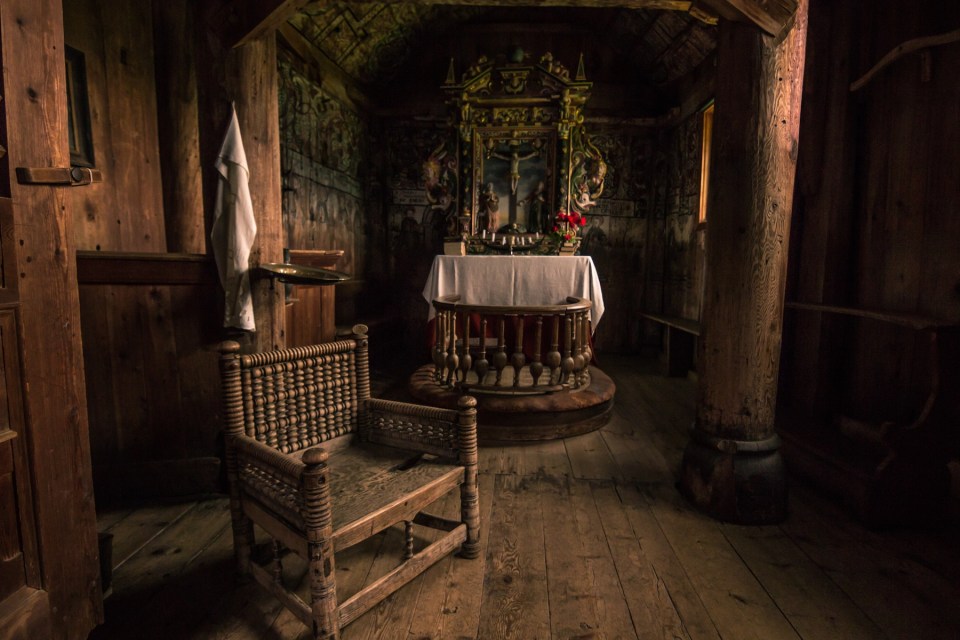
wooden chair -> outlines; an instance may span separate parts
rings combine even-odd
[[[476,399],[463,396],[456,411],[370,398],[367,327],[357,324],[351,338],[318,345],[241,356],[237,342],[222,343],[220,360],[226,441],[226,460],[236,561],[241,575],[251,575],[311,629],[315,638],[336,639],[345,626],[457,547],[463,558],[479,556],[479,517],[477,476]],[[406,555],[398,567],[341,603],[336,590],[335,554],[402,521],[407,539]],[[282,586],[280,559],[284,548],[297,553],[309,562],[310,605]],[[427,505],[459,487],[461,520],[448,520],[422,512]],[[273,539],[273,559],[263,564],[252,559],[255,523]],[[445,535],[415,554],[413,548],[413,524],[444,530]]]

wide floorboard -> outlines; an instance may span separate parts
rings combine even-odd
[[[480,483],[483,555],[474,561],[449,556],[345,629],[343,638],[422,639],[691,639],[763,640],[960,639],[960,537],[955,527],[929,532],[876,532],[864,529],[841,508],[800,483],[792,482],[789,519],[780,526],[746,527],[718,523],[693,510],[674,490],[675,475],[694,411],[694,386],[687,380],[661,377],[649,361],[604,355],[603,368],[617,383],[615,415],[603,430],[562,441],[482,449]],[[100,530],[113,534],[113,591],[105,602],[106,622],[90,636],[100,640],[152,638],[246,640],[309,638],[306,628],[255,584],[235,581],[227,499],[215,497],[200,501],[100,513]],[[345,597],[394,566],[404,549],[402,531],[390,530],[337,557],[337,581]],[[291,556],[285,565],[285,580],[303,586],[305,566]],[[454,515],[457,500],[447,498],[434,510]]]

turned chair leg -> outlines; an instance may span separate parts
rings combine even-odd
[[[460,548],[460,555],[465,558],[477,558],[480,553],[480,514],[478,492],[478,448],[476,432],[477,400],[470,396],[462,396],[458,402],[459,445],[460,449],[459,456],[460,462],[465,468],[463,482],[460,486],[461,521],[467,525],[466,539]]]
[[[273,579],[276,584],[280,585],[282,581],[281,545],[275,538],[272,541],[273,565]]]
[[[478,557],[480,553],[479,505],[477,488],[475,483],[471,486],[465,482],[461,487],[461,519],[467,526],[466,540],[461,546],[459,555],[464,558],[472,559]]]
[[[302,459],[307,466],[303,474],[303,489],[305,497],[305,522],[308,545],[308,571],[310,579],[311,608],[313,620],[313,635],[316,640],[338,640],[340,636],[340,626],[337,601],[332,520],[327,473],[328,454],[320,448],[306,450]]]
[[[238,575],[242,580],[248,578],[251,574],[250,566],[254,540],[253,522],[243,513],[238,500],[235,507],[231,499],[231,521],[233,537],[235,558]]]
[[[414,553],[413,521],[404,521],[405,529],[406,546],[404,556],[404,561],[409,560],[413,557]]]

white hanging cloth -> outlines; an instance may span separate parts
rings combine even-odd
[[[218,184],[211,238],[213,250],[221,282],[225,291],[224,326],[255,331],[253,304],[251,292],[248,260],[257,230],[249,188],[249,170],[242,142],[236,110],[232,105],[230,123],[215,165],[220,177]]]

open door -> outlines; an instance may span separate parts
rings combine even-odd
[[[0,224],[0,638],[84,638],[102,618],[95,512],[93,499],[75,259],[68,225],[72,212],[62,190],[76,187],[70,173],[61,0],[4,0],[0,5]]]

